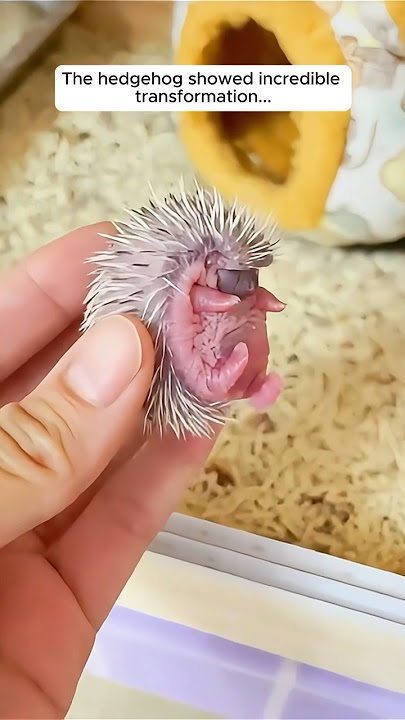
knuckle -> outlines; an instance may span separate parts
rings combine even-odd
[[[72,469],[69,451],[69,442],[72,438],[72,432],[68,423],[55,407],[44,399],[28,397],[21,401],[8,404],[0,410],[0,467],[12,474],[34,481],[51,475],[65,478],[71,474]]]

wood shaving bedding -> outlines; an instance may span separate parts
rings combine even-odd
[[[405,256],[399,247],[379,251],[331,250],[295,240],[283,244],[279,258],[265,276],[265,284],[288,304],[281,316],[271,316],[270,334],[273,365],[285,378],[285,391],[273,409],[258,416],[245,405],[237,410],[240,425],[225,428],[201,476],[185,495],[181,510],[211,520],[396,572],[405,574],[405,325],[403,321]],[[147,198],[149,180],[159,193],[177,184],[181,172],[189,182],[193,174],[177,136],[174,124],[168,114],[56,113],[53,96],[53,70],[59,63],[166,63],[170,57],[153,48],[122,49],[122,39],[102,35],[100,28],[90,32],[71,20],[65,27],[58,47],[0,108],[0,262],[4,266],[76,226],[119,215],[122,204],[141,205]]]

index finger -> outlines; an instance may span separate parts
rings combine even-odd
[[[0,356],[0,382],[14,372],[72,323],[80,314],[85,296],[89,273],[92,269],[83,262],[95,252],[104,248],[106,242],[98,233],[112,233],[110,222],[104,222],[77,229],[39,249],[15,267],[4,272],[0,278],[0,338],[2,338]]]
[[[214,434],[213,438],[199,438],[191,437],[186,440],[178,440],[170,434],[162,439],[154,435],[126,466],[119,469],[102,487],[83,512],[63,535],[50,549],[48,557],[72,591],[96,632],[104,620],[138,562],[154,537],[163,527],[169,516],[176,508],[186,487],[202,468],[214,444],[218,431]]]

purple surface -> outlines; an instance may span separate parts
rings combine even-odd
[[[193,655],[203,656],[211,660],[215,658],[216,663],[230,663],[243,671],[262,675],[266,678],[273,677],[280,665],[281,657],[238,643],[173,622],[168,621],[138,612],[121,606],[116,605],[112,610],[103,628],[103,632],[123,633],[126,637],[130,635],[149,644],[155,643],[160,650],[162,643],[167,647],[171,647],[177,652],[186,652]]]
[[[162,620],[121,607],[116,605],[97,637],[94,653],[101,653],[103,660],[103,675],[114,682],[132,687],[210,712],[232,718],[261,718],[272,684],[272,680],[281,661],[279,657],[180,625]],[[86,668],[91,672],[101,674],[92,655]]]
[[[313,695],[319,695],[329,698],[338,698],[340,702],[357,707],[363,708],[369,718],[389,718],[393,720],[405,720],[405,695],[389,691],[326,671],[306,665],[298,664],[296,685]]]
[[[203,658],[192,657],[179,653],[174,657],[171,651],[163,647],[159,649],[147,645],[137,646],[135,655],[132,641],[115,638],[108,650],[108,678],[114,681],[131,687],[207,711],[233,718],[260,718],[264,708],[268,694],[268,684],[264,679],[237,672],[234,668],[223,665],[217,666]]]
[[[128,686],[229,718],[248,718],[261,720],[265,715],[265,709],[273,689],[277,695],[278,685],[283,672],[283,658],[181,625],[142,614],[116,605],[96,638],[95,647],[87,666],[88,671],[122,685]],[[302,664],[294,664],[296,669],[295,683],[284,703],[281,713],[283,720],[344,720],[356,718],[356,720],[405,720],[405,695],[391,692]]]
[[[319,697],[300,690],[295,690],[289,695],[282,714],[282,720],[375,720],[381,716],[360,710],[356,707],[351,707],[331,699]],[[391,715],[385,715],[386,719]]]

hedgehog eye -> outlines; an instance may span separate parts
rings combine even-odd
[[[254,293],[258,286],[258,271],[254,269],[242,270],[230,270],[220,268],[217,272],[217,276],[218,280],[217,284],[218,288],[221,292],[238,296],[239,298],[243,298]]]

